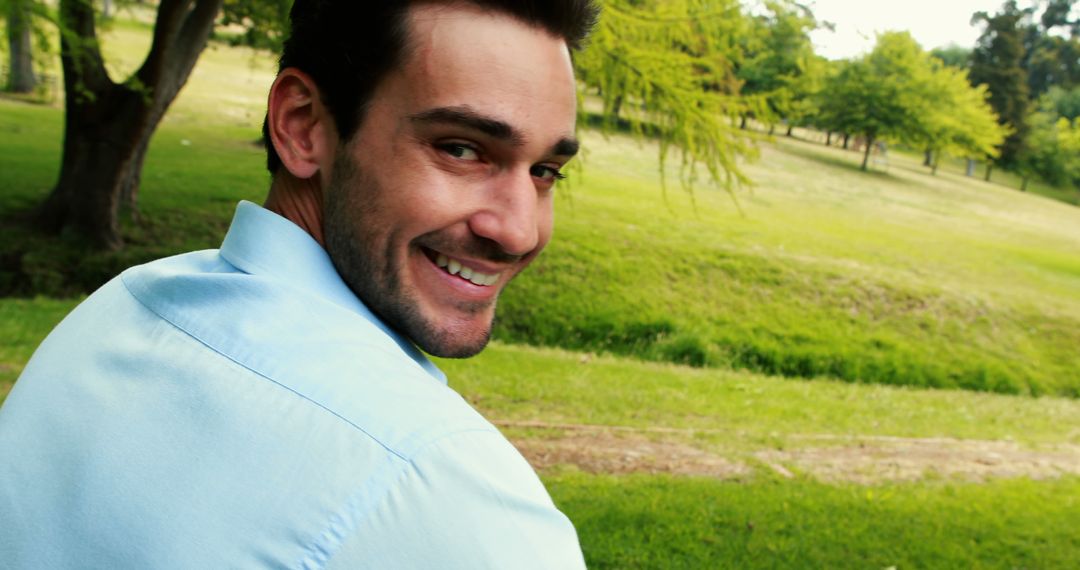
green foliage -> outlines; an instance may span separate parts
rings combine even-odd
[[[997,118],[987,101],[988,94],[985,86],[971,87],[965,71],[950,67],[933,67],[930,74],[930,102],[922,117],[925,147],[935,152],[976,159],[995,157],[1009,131],[997,122]]]
[[[951,44],[947,46],[935,48],[930,51],[930,55],[940,61],[943,65],[958,69],[968,69],[970,65],[972,54],[972,49],[956,45],[957,44]]]
[[[1046,482],[1007,480],[984,484],[837,486],[801,481],[720,482],[708,479],[661,476],[592,476],[570,472],[544,478],[557,505],[576,523],[588,567],[625,569],[778,568],[1071,568],[1080,565],[1080,544],[1076,532],[1080,479]]]
[[[736,0],[711,1],[699,0],[656,1],[609,0],[604,3],[604,13],[589,42],[587,49],[575,59],[578,78],[602,100],[602,124],[610,130],[622,121],[634,135],[642,136],[647,130],[657,135],[661,169],[670,150],[677,148],[682,156],[680,173],[683,184],[690,187],[697,178],[698,167],[704,167],[710,178],[729,189],[748,182],[738,164],[739,159],[754,155],[754,149],[732,125],[732,119],[746,112],[748,103],[738,92],[739,83],[733,71],[740,55],[737,41],[748,25]]]
[[[269,50],[273,53],[278,53],[288,31],[288,13],[294,0],[225,0],[222,9],[221,25],[225,27],[240,28],[240,33],[226,37],[230,43]]]
[[[907,140],[921,136],[925,131],[923,121],[933,103],[929,86],[929,62],[924,52],[907,32],[889,32],[879,36],[874,51],[858,60],[841,63],[837,72],[830,78],[822,94],[818,124],[829,130],[864,136],[866,148],[862,168],[866,170],[871,149],[875,142],[883,138]]]
[[[1080,85],[1069,93],[1059,88],[1054,88],[1040,100],[1040,105],[1030,118],[1031,132],[1025,152],[1021,157],[1021,167],[1026,173],[1039,175],[1052,183],[1080,188],[1080,119],[1076,118],[1080,110]]]
[[[765,2],[765,12],[751,19],[752,26],[741,43],[743,54],[736,74],[743,83],[741,93],[745,97],[758,100],[761,111],[754,114],[758,119],[772,125],[783,119],[797,121],[809,115],[808,102],[818,89],[823,63],[814,55],[809,33],[819,26],[808,7],[787,0]]]
[[[1028,131],[1027,123],[1029,90],[1027,84],[1028,75],[1022,64],[1025,54],[1023,30],[1031,15],[1031,9],[1020,10],[1014,0],[1009,0],[1003,4],[1002,11],[992,16],[984,12],[977,12],[972,19],[972,25],[983,24],[984,29],[973,52],[970,79],[974,85],[986,84],[990,95],[990,103],[997,115],[1000,123],[1007,126],[1011,133],[1001,147],[1000,162],[1006,166],[1014,166],[1022,150]]]

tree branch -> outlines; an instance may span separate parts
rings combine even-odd
[[[89,99],[97,96],[114,86],[105,68],[96,34],[94,11],[90,0],[61,0],[60,7],[59,24],[61,39],[61,57],[64,74],[65,89],[70,93],[85,93]],[[80,98],[68,98],[70,102]]]

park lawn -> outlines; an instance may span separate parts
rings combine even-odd
[[[875,569],[906,568],[1060,569],[1080,567],[1080,479],[1073,477],[1054,481],[1002,480],[981,484],[939,482],[866,486],[823,484],[805,480],[766,480],[747,483],[724,482],[701,478],[638,475],[624,476],[585,475],[571,470],[544,478],[556,503],[576,524],[588,566],[594,569],[642,569],[767,568],[812,569],[859,568]]]
[[[894,158],[888,172],[859,173],[857,153],[789,139],[762,145],[761,161],[745,166],[757,188],[735,194],[742,212],[724,192],[704,184],[687,194],[671,179],[666,194],[660,191],[651,148],[617,136],[605,140],[588,131],[585,171],[558,209],[557,237],[534,269],[522,276],[503,298],[497,334],[503,340],[616,353],[699,365],[744,368],[783,376],[840,378],[849,381],[964,388],[1015,393],[1079,395],[1080,323],[1080,208],[946,173],[932,177],[901,155]]]

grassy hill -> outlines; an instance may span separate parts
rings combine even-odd
[[[783,139],[762,145],[762,160],[746,167],[758,187],[737,195],[742,213],[727,195],[706,185],[688,194],[677,187],[661,192],[650,146],[588,133],[586,171],[560,206],[556,239],[535,270],[521,278],[504,298],[498,332],[502,339],[701,365],[743,368],[787,376],[840,378],[849,381],[964,388],[1016,393],[1080,395],[1080,254],[1080,208],[951,174],[928,175],[911,157],[893,155],[887,172],[859,173],[856,154],[812,143]]]

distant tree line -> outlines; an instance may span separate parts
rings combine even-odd
[[[661,169],[673,151],[679,156],[681,182],[689,185],[703,175],[729,189],[749,182],[740,168],[741,161],[757,153],[745,131],[751,123],[790,135],[798,125],[841,137],[846,148],[852,136],[862,144],[864,170],[878,141],[901,142],[926,151],[927,165],[935,171],[942,155],[984,161],[1060,184],[1080,184],[1080,137],[1077,115],[1080,104],[1080,25],[1074,16],[1076,0],[1037,0],[1034,7],[1021,9],[1011,0],[996,14],[976,13],[971,22],[984,30],[974,49],[952,48],[927,53],[905,32],[882,33],[871,54],[845,61],[829,61],[814,52],[809,33],[830,24],[817,20],[809,8],[795,0],[769,0],[749,6],[735,0],[601,0],[605,11],[587,49],[574,59],[586,98],[583,108],[599,125],[659,139]],[[9,90],[25,90],[30,58],[29,31],[40,21],[58,26],[65,91],[65,131],[62,164],[57,183],[38,211],[39,225],[51,231],[72,233],[105,248],[120,248],[119,210],[136,206],[143,158],[158,123],[186,81],[215,27],[229,24],[231,41],[275,49],[282,39],[291,0],[57,0],[0,0],[8,31]],[[104,13],[133,3],[144,4],[156,14],[152,46],[143,64],[129,77],[114,79],[106,72],[96,28]]]

